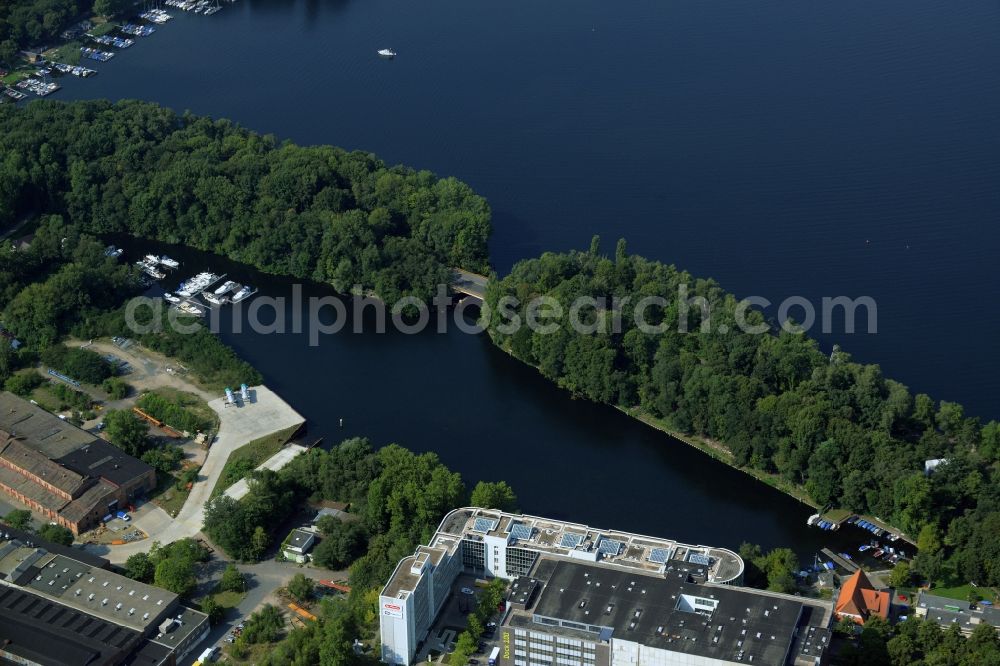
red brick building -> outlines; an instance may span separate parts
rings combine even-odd
[[[105,515],[117,511],[156,487],[156,472],[148,465],[50,413],[8,392],[1,392],[0,397],[0,491],[54,522],[78,534],[98,524]]]

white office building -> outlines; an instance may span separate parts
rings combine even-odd
[[[736,587],[742,583],[744,561],[733,551],[535,517],[466,507],[447,514],[430,542],[400,562],[380,596],[382,661],[391,664],[411,665],[448,599],[459,574],[515,581],[500,629],[504,647],[499,666],[654,666],[735,663],[782,663],[817,664],[827,642],[831,604]],[[634,591],[645,602],[638,605],[622,596]],[[740,633],[750,626],[761,628],[749,637]],[[582,586],[585,590],[567,594],[568,586]],[[598,595],[601,580],[608,581]]]

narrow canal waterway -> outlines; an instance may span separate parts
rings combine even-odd
[[[834,534],[805,526],[810,508],[685,444],[641,424],[614,409],[575,399],[491,344],[487,337],[462,333],[452,324],[444,335],[430,329],[419,335],[404,335],[390,326],[387,334],[353,333],[353,316],[339,334],[320,336],[318,347],[310,347],[307,327],[294,334],[293,281],[264,275],[248,267],[196,250],[150,242],[115,238],[133,258],[153,251],[183,261],[180,271],[162,283],[170,291],[181,278],[208,268],[233,280],[260,288],[256,298],[283,297],[286,304],[282,333],[262,334],[251,331],[248,304],[238,312],[240,333],[234,333],[234,307],[222,307],[218,316],[220,337],[261,371],[270,387],[308,418],[309,439],[324,437],[327,445],[352,436],[366,436],[379,446],[393,441],[417,451],[433,451],[468,481],[505,479],[517,490],[522,511],[694,542],[737,547],[744,540],[771,546],[791,546],[808,558],[822,546],[849,548],[863,542],[863,533],[850,528]],[[304,303],[312,296],[329,296],[335,293],[323,285],[305,284],[300,292]],[[275,321],[270,308],[262,308],[258,319],[267,325]],[[365,331],[373,331],[371,312],[364,321]],[[333,311],[325,310],[321,321],[331,323]]]

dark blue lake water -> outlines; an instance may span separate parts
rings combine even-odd
[[[183,14],[104,66],[92,80],[69,81],[59,97],[136,97],[219,117],[302,143],[333,143],[465,180],[490,200],[494,210],[493,261],[502,274],[519,258],[586,245],[598,233],[610,253],[616,237],[627,237],[629,249],[710,277],[740,296],[761,295],[777,302],[789,296],[872,296],[878,303],[878,334],[820,336],[826,349],[836,341],[860,360],[881,363],[887,375],[938,398],[961,401],[973,415],[999,416],[1000,275],[995,271],[1000,239],[1000,6],[994,0],[807,3],[778,0],[463,2],[241,0],[212,17]],[[610,411],[574,402],[480,340],[461,336],[333,340],[317,355],[293,337],[263,340],[229,339],[322,431],[347,414],[352,431],[433,450],[471,477],[507,478],[518,486],[524,508],[701,541],[736,543],[746,537],[773,544],[803,539],[805,511],[752,483],[740,485],[704,457],[660,445],[666,441]],[[672,511],[678,502],[704,506],[724,527]],[[387,46],[399,51],[395,61],[379,60],[374,51]]]

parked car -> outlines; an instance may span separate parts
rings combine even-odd
[[[461,588],[461,593],[468,595],[474,595],[474,590],[471,590],[473,589],[466,587]]]

